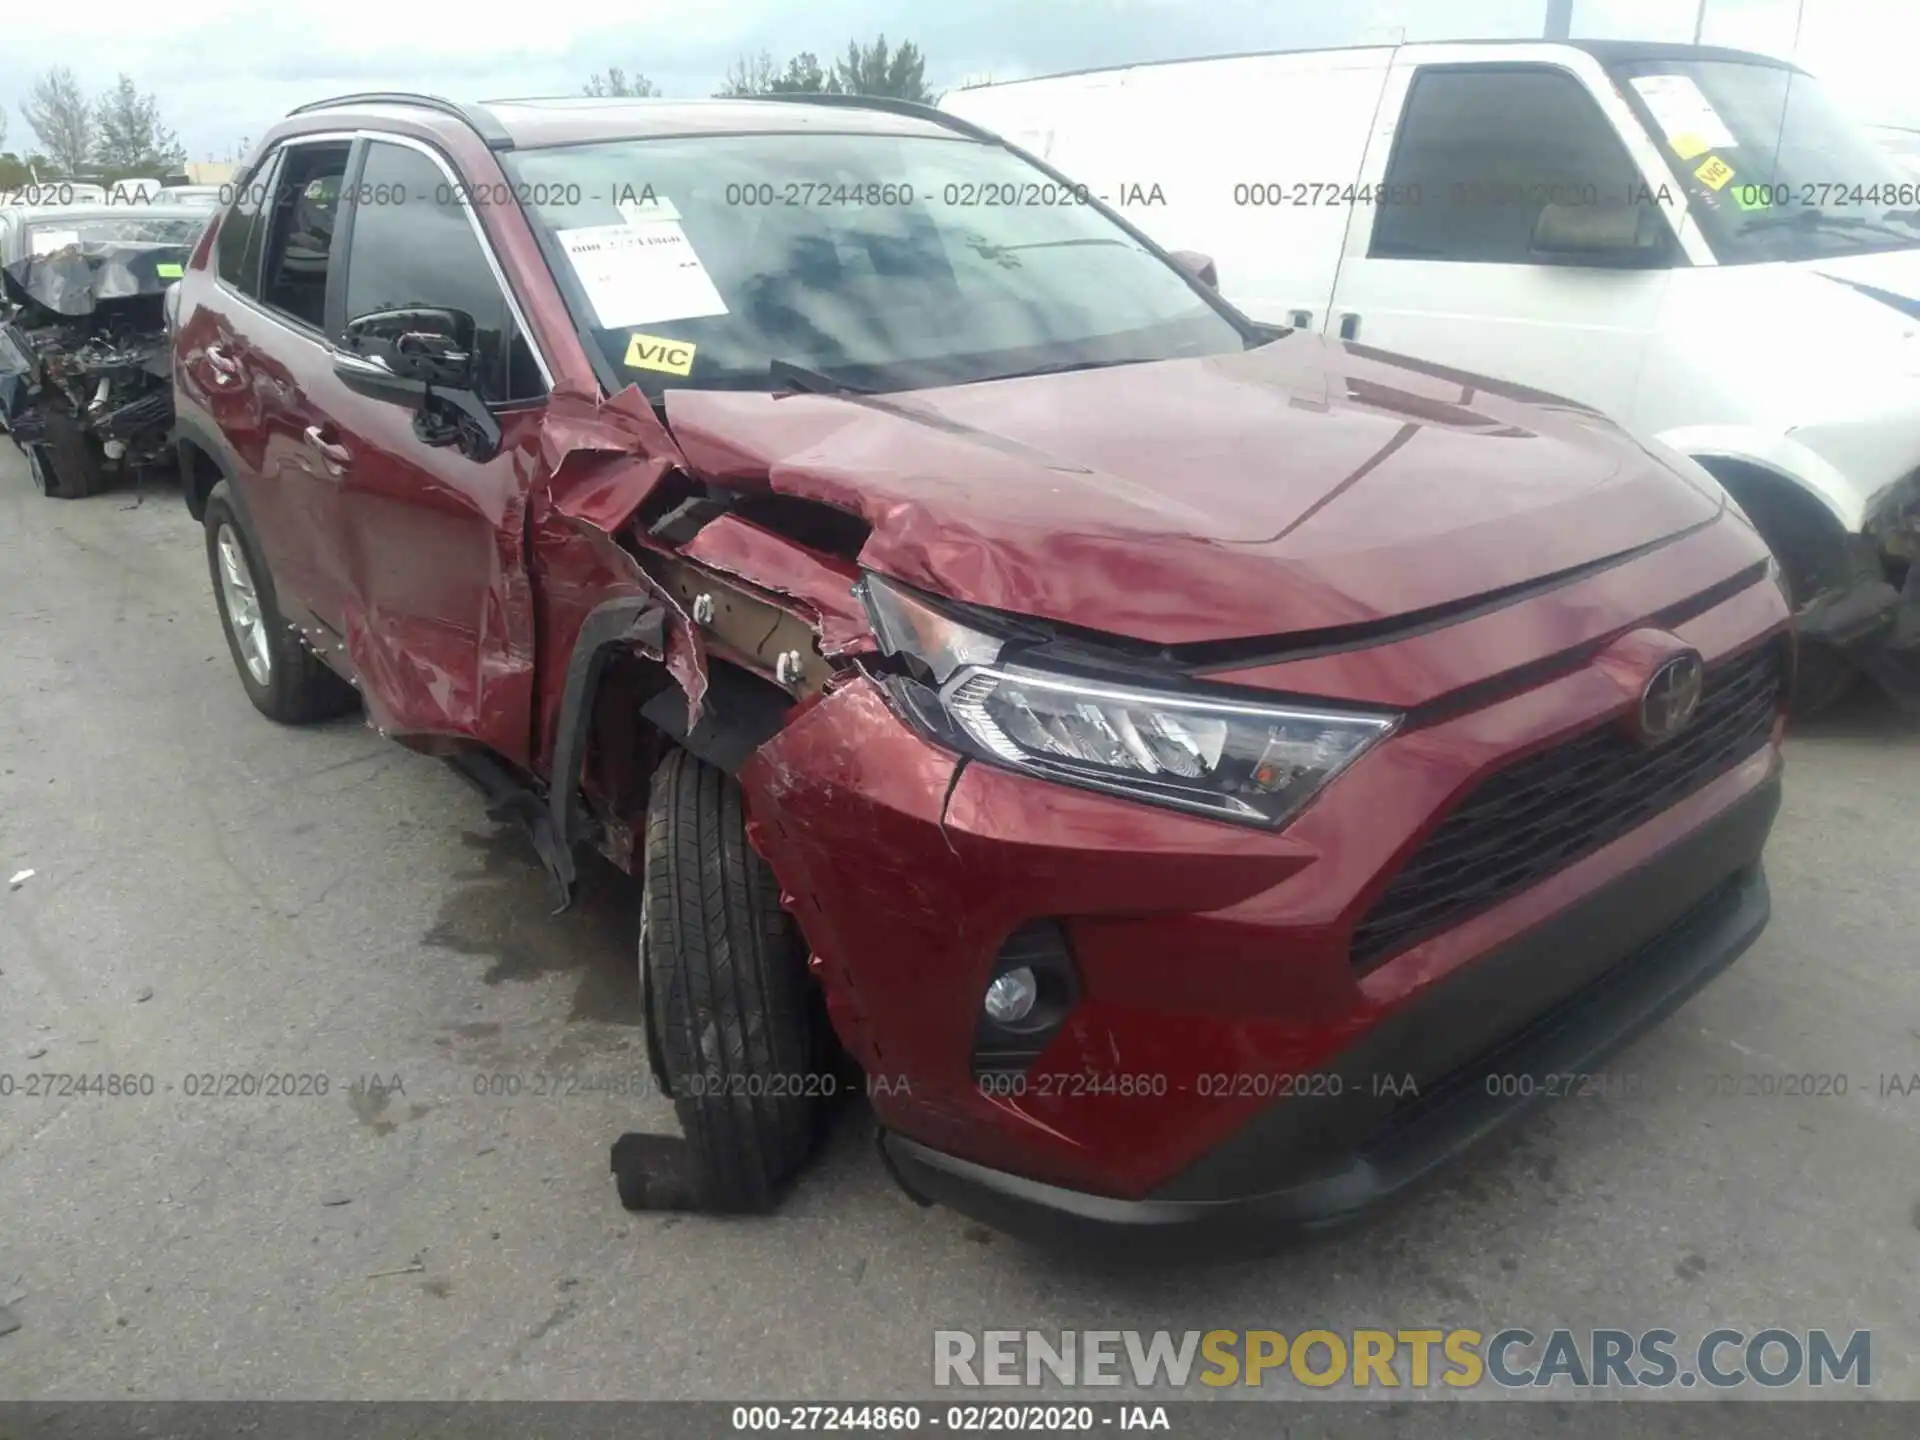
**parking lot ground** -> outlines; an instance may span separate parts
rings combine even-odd
[[[1870,693],[1791,739],[1785,806],[1769,855],[1775,920],[1743,961],[1617,1063],[1633,1090],[1558,1103],[1373,1224],[1260,1261],[1190,1270],[1065,1260],[905,1199],[876,1163],[870,1116],[846,1112],[827,1152],[775,1216],[744,1221],[622,1212],[607,1171],[607,1146],[622,1130],[670,1122],[664,1101],[598,1089],[542,1095],[542,1076],[641,1076],[633,898],[619,875],[595,866],[573,911],[554,917],[528,846],[491,825],[457,776],[348,722],[300,732],[269,724],[247,705],[218,630],[199,531],[166,485],[67,503],[37,497],[11,444],[0,444],[0,877],[34,871],[0,898],[0,1099],[0,1299],[19,1323],[0,1337],[0,1398],[930,1398],[935,1328],[1246,1328],[1663,1326],[1694,1338],[1715,1326],[1872,1329],[1875,1393],[1920,1399],[1920,1093],[1887,1092],[1882,1076],[1920,1076],[1920,729]],[[27,1097],[20,1086],[29,1073],[152,1075],[153,1094]],[[1845,1095],[1726,1094],[1747,1075],[1846,1076]],[[215,1095],[226,1076],[294,1076],[294,1095]]]

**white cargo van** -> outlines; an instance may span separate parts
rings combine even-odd
[[[1701,463],[1729,489],[1774,546],[1809,640],[1800,700],[1809,709],[1838,692],[1857,662],[1906,699],[1920,694],[1920,474],[1920,181],[1834,106],[1811,75],[1783,62],[1732,50],[1609,42],[1465,42],[1258,55],[1146,65],[951,91],[941,105],[1043,159],[1164,246],[1210,255],[1221,292],[1253,316],[1572,398]]]

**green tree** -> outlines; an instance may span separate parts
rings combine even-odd
[[[729,68],[722,89],[715,93],[722,97],[747,97],[771,94],[818,93],[839,93],[839,86],[834,77],[826,72],[814,52],[802,52],[790,58],[783,69],[776,68],[769,53],[763,51],[756,55],[740,55]]]
[[[92,157],[107,179],[157,175],[184,164],[185,153],[173,132],[160,123],[157,100],[151,93],[141,94],[129,76],[121,72],[114,86],[101,98],[94,110],[95,134],[92,146]]]
[[[44,179],[53,173],[54,167],[46,155],[36,152],[20,157],[11,152],[0,153],[0,192],[16,191],[33,184],[35,174]]]
[[[802,52],[790,59],[784,71],[773,79],[770,87],[771,93],[840,93],[840,88],[834,77],[826,73],[817,57],[811,52]]]
[[[582,91],[586,95],[596,97],[621,97],[644,98],[657,97],[661,92],[644,74],[636,73],[630,80],[620,66],[609,66],[604,74],[597,72],[590,76]]]
[[[831,88],[838,92],[863,95],[886,96],[930,104],[934,97],[924,83],[925,58],[912,42],[904,42],[891,52],[883,33],[871,45],[863,46],[858,41],[849,41],[846,54],[835,62]]]
[[[70,68],[56,66],[35,82],[28,100],[20,108],[53,163],[65,176],[72,177],[86,165],[94,143],[94,113]]]
[[[762,51],[755,55],[740,54],[729,67],[721,89],[715,92],[717,97],[726,98],[749,97],[771,93],[776,72],[769,52]]]

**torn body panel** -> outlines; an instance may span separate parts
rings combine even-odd
[[[526,509],[537,471],[538,418],[528,413],[504,415],[500,451],[481,463],[453,451],[410,445],[411,417],[399,407],[357,396],[326,370],[326,378],[303,374],[299,394],[312,398],[330,381],[323,408],[332,427],[322,438],[353,458],[338,469],[305,437],[304,415],[285,411],[268,417],[279,438],[281,501],[304,493],[312,502],[307,555],[323,572],[313,594],[335,612],[318,617],[339,632],[372,724],[398,739],[435,737],[477,743],[525,770],[530,760],[536,640],[533,594],[526,548]]]
[[[703,637],[678,599],[643,570],[637,559],[597,526],[564,513],[543,497],[536,497],[532,545],[539,558],[539,740],[535,770],[557,786],[562,778],[551,770],[562,736],[561,713],[567,690],[567,673],[586,621],[595,610],[613,599],[628,598],[658,605],[665,613],[662,632],[664,649],[650,655],[645,647],[637,653],[661,662],[685,695],[689,727],[697,723],[707,687],[707,661]]]
[[[754,522],[731,514],[720,516],[702,529],[679,551],[686,559],[798,602],[818,632],[818,652],[830,658],[871,650],[873,643],[868,615],[853,590],[861,575],[857,565],[811,549]]]

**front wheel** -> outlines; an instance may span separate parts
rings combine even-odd
[[[31,479],[37,492],[45,498],[68,498],[54,469],[48,449],[44,443],[30,443],[22,446]]]
[[[697,1203],[710,1210],[747,1212],[768,1210],[811,1149],[822,1100],[833,1082],[821,1066],[804,946],[779,901],[778,883],[746,838],[744,796],[734,778],[678,749],[662,761],[653,775],[647,822],[640,947],[649,1042],[658,1044],[658,1057],[690,1150]]]

